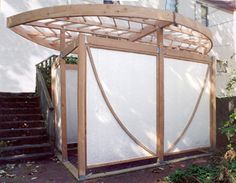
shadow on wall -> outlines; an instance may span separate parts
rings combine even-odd
[[[0,37],[1,35],[0,44],[0,92],[33,92],[35,89],[35,65],[39,62],[53,54],[58,54],[56,51],[48,49],[31,42],[20,36],[15,33],[6,27],[6,18],[12,15],[22,12],[43,7],[57,5],[65,4],[68,2],[65,0],[51,0],[50,2],[45,0],[38,1],[34,0],[26,0],[22,1],[14,0],[2,0],[1,4],[0,19]]]

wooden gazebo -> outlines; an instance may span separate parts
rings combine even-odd
[[[137,169],[135,162],[145,162],[138,164],[142,167],[151,165],[156,166],[171,155],[184,154],[195,151],[211,149],[215,147],[216,126],[215,119],[215,60],[206,54],[212,49],[212,39],[210,31],[199,23],[176,13],[172,12],[140,7],[116,5],[94,5],[74,5],[58,6],[39,9],[22,13],[8,18],[7,25],[13,31],[31,41],[46,47],[60,51],[59,57],[52,69],[52,94],[55,110],[56,147],[62,155],[62,159],[67,167],[80,179],[106,175],[105,170],[98,174],[90,170],[103,167],[116,167],[106,170],[112,170],[109,174],[118,173]],[[78,148],[78,159],[77,168],[68,161],[68,153],[67,146],[71,143],[77,143]],[[79,61],[77,65],[71,65],[65,64],[64,58],[71,53],[78,55]],[[129,164],[128,168],[120,165]]]

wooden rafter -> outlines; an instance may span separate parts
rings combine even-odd
[[[101,20],[102,19],[97,19],[100,20],[100,21],[98,22],[89,20],[85,20],[83,19],[79,21],[74,19],[73,20],[73,16],[72,18],[61,19],[60,17],[60,19],[58,18],[57,20],[62,20],[77,24],[83,24],[89,26],[98,26],[104,28],[110,28],[123,31],[137,32],[138,34],[139,30],[135,29],[129,29],[125,27],[120,25],[118,27],[117,24],[113,25],[115,24],[111,25],[113,24],[103,23],[101,24],[102,21]]]
[[[161,22],[161,23],[158,21],[157,21],[155,26],[154,27],[152,26],[146,26],[141,32],[131,36],[129,39],[129,40],[133,42],[138,40],[139,39],[143,38],[141,37],[145,37],[145,36],[150,34],[161,28],[170,24],[169,22]]]
[[[188,50],[188,51],[200,53],[208,53],[212,47],[212,36],[208,29],[190,19],[189,19],[178,14],[159,10],[144,8],[118,5],[114,6],[106,5],[72,5],[49,8],[45,8],[24,13],[8,18],[8,27],[13,28],[17,27],[20,25],[26,25],[34,28],[32,29],[20,28],[20,33],[21,35],[23,30],[25,36],[32,41],[51,48],[58,49],[59,37],[59,31],[63,28],[66,32],[66,44],[72,41],[81,33],[89,34],[93,36],[104,37],[111,39],[121,40],[125,40],[133,42],[138,42],[148,44],[156,44],[156,35],[152,36],[154,32],[163,27],[164,45],[174,49]]]

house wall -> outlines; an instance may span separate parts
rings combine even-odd
[[[19,92],[24,91],[34,91],[35,87],[35,64],[38,63],[52,54],[57,54],[57,52],[40,46],[25,39],[6,28],[6,17],[22,12],[34,9],[50,6],[67,4],[88,3],[103,3],[103,0],[48,0],[27,0],[22,1],[16,0],[0,0],[0,28],[1,32],[0,47],[0,92],[3,91]],[[234,43],[236,39],[233,31],[235,26],[232,20],[234,15],[232,13],[221,10],[211,6],[207,5],[208,7],[209,29],[212,31],[214,40],[214,47],[210,54],[220,60],[227,61],[230,68],[235,68],[235,63],[236,57],[232,57],[236,50],[236,46]],[[178,0],[178,12],[194,20],[199,21],[199,16],[200,10],[198,6],[196,6],[196,0]],[[121,0],[121,4],[158,8],[159,9],[165,9],[166,0]],[[223,96],[225,93],[225,85],[227,82],[229,74],[225,73],[217,73],[217,96]]]
[[[34,92],[35,88],[35,83],[36,74],[35,65],[40,62],[47,58],[53,54],[58,54],[58,52],[41,46],[25,39],[7,28],[6,23],[7,17],[23,12],[35,9],[51,6],[60,5],[64,5],[70,3],[76,3],[83,2],[80,0],[0,0],[0,58],[0,92]]]

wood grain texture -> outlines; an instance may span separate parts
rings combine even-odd
[[[157,81],[156,86],[157,97],[156,104],[156,112],[157,116],[156,117],[157,123],[156,127],[157,133],[157,150],[159,157],[160,161],[162,161],[164,156],[164,64],[163,45],[163,29],[159,29],[156,33],[157,35],[157,52],[159,52],[159,54],[157,54],[156,69],[157,78],[156,81]]]
[[[79,177],[84,177],[86,174],[87,159],[86,156],[86,61],[86,53],[85,40],[85,36],[83,35],[79,35],[79,48],[78,53],[80,61],[79,60],[78,67],[78,99],[77,103],[78,109],[78,155],[78,171]]]
[[[63,161],[67,161],[68,160],[67,143],[67,121],[66,104],[66,69],[65,60],[61,59],[60,60],[61,78],[61,119],[62,127],[61,125],[62,135],[62,157]]]
[[[199,23],[175,13],[167,11],[150,8],[139,7],[119,5],[110,5],[92,4],[88,5],[70,5],[50,7],[35,10],[22,13],[8,18],[7,21],[8,27],[17,33],[32,41],[50,48],[58,50],[60,42],[60,37],[57,30],[66,30],[66,44],[72,46],[68,48],[70,53],[73,48],[73,43],[76,40],[79,33],[84,33],[87,35],[102,37],[112,40],[125,40],[131,42],[138,42],[142,44],[156,45],[156,36],[155,32],[157,29],[164,28],[164,46],[172,48],[204,54],[208,53],[212,47],[212,36],[210,31],[205,27]],[[68,50],[62,54],[63,58],[68,52]],[[27,30],[26,26],[32,28]],[[107,21],[103,21],[105,17]]]

